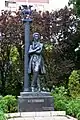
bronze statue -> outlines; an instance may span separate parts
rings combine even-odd
[[[32,78],[32,85],[31,83],[32,92],[40,91],[39,78],[39,74],[44,74],[45,72],[45,70],[43,58],[41,54],[43,46],[43,43],[40,43],[40,34],[38,33],[34,33],[33,36],[33,40],[31,46],[30,44],[29,52],[30,58],[29,63],[29,67],[28,72],[30,75],[31,73],[33,77]]]

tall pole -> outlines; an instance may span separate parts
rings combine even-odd
[[[30,83],[29,79],[28,70],[29,58],[28,53],[30,42],[30,22],[33,20],[29,18],[25,18],[27,19],[23,19],[25,20],[23,21],[25,26],[25,48],[24,61],[24,92],[26,92],[30,91],[30,84],[28,83]]]
[[[21,11],[22,18],[23,24],[24,22],[25,30],[25,45],[24,49],[25,47],[24,60],[24,90],[22,91],[27,92],[31,91],[30,90],[30,82],[28,73],[29,59],[29,54],[28,54],[30,42],[30,23],[32,22],[31,15],[32,11],[31,8],[32,6],[31,5],[27,6],[28,5],[23,5],[19,7],[20,13]]]

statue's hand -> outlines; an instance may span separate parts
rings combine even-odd
[[[40,46],[32,48],[34,47],[31,45],[30,46],[29,53],[40,53],[42,50],[43,44],[40,45]]]

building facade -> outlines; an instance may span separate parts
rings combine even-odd
[[[46,8],[47,7],[44,7],[49,5],[49,0],[1,0],[0,12],[2,10],[9,10],[14,11],[18,9],[19,7],[19,6],[27,4],[28,5],[33,5],[33,10],[35,7],[35,9],[44,11]]]
[[[0,11],[3,10],[7,10],[5,9],[12,10],[13,11],[18,9],[19,7],[19,6],[27,4],[28,5],[33,5],[33,9],[42,10],[42,11],[49,10],[50,11],[58,9],[65,7],[65,5],[68,5],[68,1],[70,0],[0,0]]]

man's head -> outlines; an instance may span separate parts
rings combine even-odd
[[[39,40],[40,38],[40,34],[36,32],[33,34],[33,39],[35,40]]]

